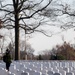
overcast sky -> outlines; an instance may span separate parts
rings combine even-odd
[[[62,45],[63,43],[65,41],[72,44],[75,44],[75,33],[74,29],[70,29],[70,30],[65,31],[59,34],[54,35],[51,37],[46,37],[45,35],[41,34],[36,34],[33,38],[32,37],[29,41],[34,49],[36,50],[35,53],[35,54],[40,53],[38,52],[48,49],[46,50],[51,50],[53,48],[57,45]],[[64,41],[62,39],[62,37],[64,37]]]

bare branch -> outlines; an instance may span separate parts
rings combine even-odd
[[[74,13],[70,13],[66,11],[62,13],[64,14],[68,14],[70,16],[75,16],[75,14]]]
[[[6,9],[4,9],[0,8],[0,11],[9,12],[7,13],[12,13],[14,12]]]
[[[16,27],[12,25],[5,25],[7,26],[3,26],[3,28],[12,29]]]
[[[49,6],[49,5],[52,1],[53,0],[49,1],[49,3],[44,7],[43,8],[36,11],[32,14],[30,16],[24,17],[19,18],[21,19],[28,19],[35,15],[37,13],[43,10]]]
[[[32,5],[24,6],[20,11],[20,12],[24,10],[33,8],[40,4],[40,3],[44,1],[42,0],[40,2]],[[30,3],[32,2],[30,1],[29,1]]]
[[[7,21],[11,21],[15,22],[13,19],[9,18],[8,18],[4,20],[3,23]]]
[[[52,35],[53,34],[50,35],[46,35],[48,34],[41,30],[34,30],[35,32],[39,32],[43,34],[48,37],[51,37]]]
[[[7,4],[3,6],[1,3],[1,8],[5,8],[9,6],[14,6],[11,4]]]

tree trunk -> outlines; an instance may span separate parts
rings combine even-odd
[[[18,14],[16,10],[15,17],[15,60],[20,60],[20,55],[19,42],[19,25]]]

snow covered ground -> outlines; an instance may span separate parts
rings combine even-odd
[[[49,60],[44,61],[40,60],[42,61],[30,60],[23,61],[25,60],[22,60],[18,61],[13,61],[10,67],[10,71],[8,72],[5,68],[5,63],[2,61],[0,61],[0,75],[75,75],[75,61],[54,61],[56,60],[52,61],[47,61]]]

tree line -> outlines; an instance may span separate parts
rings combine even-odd
[[[43,53],[38,55],[37,58],[39,60],[75,60],[75,47],[74,47],[69,43],[67,43],[66,41],[61,45],[56,45],[56,47],[51,50],[47,50],[44,52],[43,50]]]

